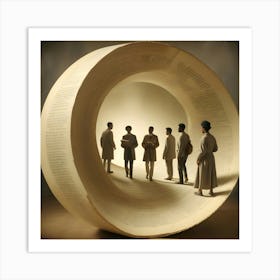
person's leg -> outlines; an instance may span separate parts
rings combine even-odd
[[[130,160],[130,178],[133,178],[133,160]]]
[[[178,168],[179,178],[179,182],[177,183],[183,184],[183,162],[181,158],[178,158]]]
[[[108,159],[107,162],[107,172],[109,173],[113,173],[113,171],[111,171],[111,159]]]
[[[105,170],[106,168],[106,159],[103,159],[103,164]]]
[[[166,160],[166,164],[168,177],[165,179],[170,180],[171,180],[173,176],[172,171],[172,160]]]
[[[168,174],[167,178],[164,179],[168,180],[169,178],[169,171],[168,160],[165,160],[166,164],[166,166],[167,174]]]
[[[125,167],[126,177],[128,177],[128,160],[125,160]]]
[[[195,180],[194,185],[195,188],[198,188],[198,191],[194,193],[197,195],[203,196],[202,189],[201,174],[201,162],[198,166]]]
[[[168,160],[168,176],[170,180],[173,178],[173,168],[172,161],[174,160],[170,159],[172,160]]]
[[[149,175],[149,162],[147,161],[145,161],[146,171],[146,179],[148,179]]]
[[[150,170],[149,177],[150,181],[152,181],[154,168],[154,161],[151,161],[150,164]]]
[[[185,183],[189,182],[188,181],[188,178],[186,164],[187,159],[184,159],[182,163],[183,165],[183,172],[185,176]]]

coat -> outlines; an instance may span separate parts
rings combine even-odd
[[[114,159],[114,154],[115,144],[113,138],[113,133],[110,129],[106,129],[102,134],[100,141],[102,149],[102,159]]]
[[[142,144],[142,146],[145,150],[144,154],[143,161],[156,161],[156,149],[159,145],[158,138],[156,135],[152,134],[147,134],[149,135],[145,135]]]
[[[123,136],[121,141],[121,145],[124,149],[124,160],[134,160],[136,159],[135,154],[135,149],[138,145],[137,139],[135,135],[129,133]]]
[[[194,187],[199,188],[205,189],[209,189],[217,186],[217,177],[216,172],[215,159],[213,153],[213,152],[217,152],[218,148],[215,137],[209,133],[205,133],[201,139],[201,144],[200,142],[201,150],[201,151],[198,157],[198,161],[200,162],[198,166],[197,171]]]
[[[167,160],[171,160],[175,158],[176,158],[175,141],[176,143],[175,138],[172,134],[168,135],[166,139],[165,146],[163,153],[163,159]]]
[[[188,134],[184,132],[182,132],[182,134],[179,139],[178,148],[178,153],[177,157],[180,158],[185,158],[185,160],[188,156],[187,149],[188,149],[188,145],[190,142],[190,138]]]

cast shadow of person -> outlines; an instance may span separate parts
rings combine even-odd
[[[230,182],[235,179],[238,178],[237,175],[238,174],[230,174],[228,175],[220,176],[217,178],[218,182],[218,186],[215,191],[215,196],[220,195],[227,195],[232,192],[232,190],[220,191],[219,190],[219,186],[221,186],[229,182]],[[238,180],[239,181],[238,179],[236,184],[238,184]]]

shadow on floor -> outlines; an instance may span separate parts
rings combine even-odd
[[[75,218],[66,211],[55,198],[53,195],[49,195],[42,200],[41,223],[41,238],[44,239],[131,239],[129,237],[101,230],[88,225]],[[239,239],[239,186],[238,181],[236,186],[231,193],[228,198],[220,208],[208,218],[199,224],[185,231],[165,237],[167,239]]]

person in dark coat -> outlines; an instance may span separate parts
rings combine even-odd
[[[187,172],[186,163],[188,156],[188,146],[190,142],[190,138],[188,134],[185,131],[185,124],[181,123],[178,126],[178,132],[182,133],[181,134],[178,144],[178,152],[177,157],[178,161],[178,165],[179,181],[175,183],[182,184],[187,183],[188,181],[188,176]],[[184,177],[185,175],[185,179],[184,181]]]
[[[154,168],[154,163],[156,160],[156,149],[159,145],[158,137],[154,134],[153,135],[154,128],[151,126],[150,125],[148,132],[149,130],[149,134],[145,135],[142,143],[142,147],[145,149],[144,154],[143,161],[145,161],[146,169],[146,179],[148,179],[148,177],[151,182],[152,180]]]
[[[121,147],[125,148],[124,149],[124,155],[125,167],[126,177],[128,177],[129,176],[132,180],[133,176],[133,161],[136,159],[135,154],[135,149],[138,145],[138,144],[136,136],[131,133],[132,127],[130,126],[126,126],[126,128],[125,128],[127,132],[122,138],[121,143]],[[129,169],[128,166],[128,161],[129,163]]]
[[[209,193],[212,197],[214,195],[213,188],[217,186],[217,180],[215,160],[213,153],[217,151],[218,149],[217,143],[215,137],[208,132],[211,128],[211,123],[205,120],[201,123],[201,127],[203,135],[200,143],[201,151],[197,159],[197,165],[198,165],[196,177],[194,187],[198,189],[197,195],[203,195],[202,189],[209,189]]]
[[[113,128],[113,124],[112,122],[108,122],[107,124],[107,128],[102,134],[101,139],[100,137],[100,142],[102,149],[102,156],[104,168],[106,168],[106,161],[107,163],[107,172],[109,173],[113,173],[113,171],[111,171],[111,160],[114,159],[114,151],[116,148],[113,138],[113,134],[112,130]]]

